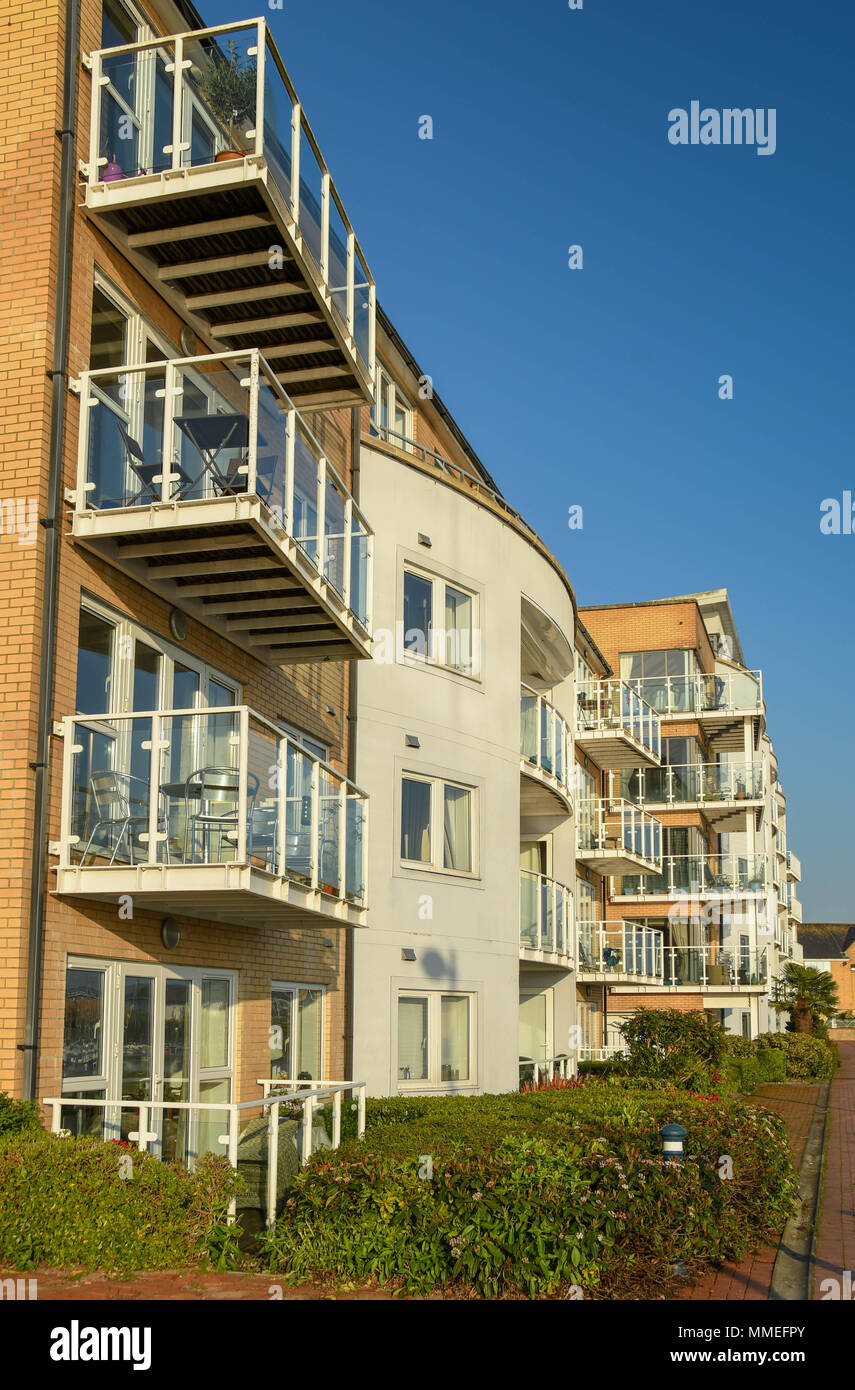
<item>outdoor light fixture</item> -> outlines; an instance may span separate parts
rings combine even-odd
[[[185,614],[177,608],[173,608],[170,612],[169,619],[169,625],[171,634],[176,640],[183,641],[187,635],[187,619]]]
[[[665,1161],[679,1164],[683,1164],[683,1142],[687,1135],[687,1130],[676,1122],[661,1127],[659,1132],[662,1140],[663,1157]]]
[[[187,357],[192,357],[197,355],[197,341],[195,333],[186,325],[182,327],[180,334],[180,343],[182,350]]]
[[[427,548],[431,548],[432,544],[430,537],[423,533],[418,533],[418,543]]]
[[[326,936],[323,940],[323,944],[324,948],[333,948],[334,944],[333,940]]]
[[[420,748],[420,741],[417,736],[410,734],[405,734],[405,743],[407,747],[416,748]]]
[[[416,961],[416,954],[413,948],[402,948],[401,957],[403,961]]]
[[[178,921],[173,917],[167,917],[162,921],[161,933],[161,937],[163,944],[166,949],[173,949],[178,946],[181,939],[181,931]]]

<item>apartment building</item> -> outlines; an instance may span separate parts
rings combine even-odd
[[[574,639],[576,612],[571,582],[532,530],[498,493],[495,484],[388,320],[378,313],[376,407],[363,415],[359,494],[375,528],[375,655],[358,672],[356,779],[371,799],[372,828],[369,844],[370,931],[353,934],[354,1071],[376,1094],[496,1092],[514,1089],[533,1064],[567,1052],[575,1017],[574,944],[572,924]]]
[[[212,1105],[261,1096],[259,1080],[279,1076],[341,1077],[347,1069],[346,933],[366,926],[367,798],[353,780],[352,669],[371,652],[372,528],[354,495],[360,407],[374,397],[374,283],[331,176],[264,19],[211,30],[185,0],[50,0],[37,10],[4,2],[4,324],[1,362],[6,410],[2,555],[8,597],[2,618],[3,938],[1,1086],[15,1094],[64,1099],[62,1125],[75,1132],[135,1132],[139,1115],[117,1101]],[[221,1114],[162,1107],[149,1114],[150,1142],[163,1155],[182,1158],[219,1145]]]
[[[611,698],[615,722],[653,730],[646,740],[645,760],[636,754],[631,762],[601,756],[597,768],[584,769],[585,803],[580,792],[578,856],[589,869],[594,855],[604,861],[609,878],[579,892],[579,984],[586,987],[592,1017],[587,1043],[608,1052],[620,1045],[618,1026],[637,1007],[705,1009],[731,1033],[752,1036],[784,1026],[769,1004],[775,980],[788,960],[800,958],[795,933],[798,905],[792,886],[800,875],[798,861],[787,853],[785,803],[776,758],[767,734],[761,673],[747,669],[726,590],[580,610],[600,657],[600,667],[583,651],[590,680],[579,685],[579,724],[598,717],[597,683],[604,681],[603,660],[618,684]],[[603,902],[604,920],[591,929],[581,924],[592,913],[594,901]],[[631,866],[627,851],[655,862]],[[596,808],[587,831],[583,803]],[[577,731],[577,748],[596,759]],[[582,892],[591,896],[591,909],[583,908]],[[618,851],[621,863],[608,860],[609,851]]]

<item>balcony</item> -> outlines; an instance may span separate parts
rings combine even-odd
[[[644,877],[624,875],[612,888],[615,898],[653,898],[664,899],[691,896],[705,898],[731,895],[736,898],[766,894],[767,856],[725,854],[699,855],[665,855],[656,874],[648,872]]]
[[[78,383],[81,398],[77,487],[65,497],[73,503],[72,534],[75,540],[266,664],[277,668],[294,662],[369,657],[372,534],[361,512],[259,351],[252,351],[84,371]]]
[[[750,716],[754,721],[754,747],[758,745],[764,712],[761,673],[727,668],[719,666],[715,672],[676,677],[647,677],[629,682],[663,720],[697,721],[709,737],[714,737],[718,751],[744,751],[744,719]]]
[[[661,868],[662,827],[660,822],[633,804],[624,800],[589,799],[579,802],[576,858],[600,874],[616,876],[633,872],[658,874]]]
[[[92,73],[92,108],[84,203],[91,218],[212,350],[261,348],[298,404],[306,409],[358,405],[374,396],[375,285],[319,148],[263,18],[199,30],[94,52],[85,60]]]
[[[767,954],[766,948],[740,947],[728,947],[720,945],[684,946],[667,945],[664,949],[664,985],[670,989],[701,990],[708,992],[742,990],[763,993],[768,989]]]
[[[800,859],[788,849],[786,857],[786,871],[788,879],[795,882],[800,882],[802,875],[801,864]]]
[[[65,718],[62,724],[64,747],[60,841],[51,850],[59,855],[56,893],[114,903],[129,895],[137,908],[241,925],[296,927],[365,924],[367,799],[362,791],[246,706],[200,710],[168,710]]]
[[[659,766],[661,746],[659,717],[646,701],[623,680],[599,680],[577,685],[577,722],[575,734],[576,743],[600,768],[613,769]]]
[[[577,923],[578,955],[577,982],[662,984],[664,979],[663,950],[663,935],[661,931],[624,922],[586,922]]]
[[[571,814],[572,734],[566,721],[545,697],[526,685],[521,685],[521,733],[520,738],[521,816],[547,816],[563,818]]]
[[[570,966],[572,958],[572,897],[569,889],[564,885],[542,874],[520,869],[520,955],[525,959],[556,961]]]
[[[764,804],[762,765],[750,763],[708,763],[692,765],[670,765],[659,768],[646,768],[623,773],[621,777],[621,793],[639,804],[664,810],[676,807],[702,810],[708,821],[716,825],[718,831],[741,828],[746,812],[761,812]]]
[[[803,907],[801,902],[796,896],[794,892],[789,891],[791,885],[788,884],[787,905],[787,909],[789,916],[799,923],[803,922]]]

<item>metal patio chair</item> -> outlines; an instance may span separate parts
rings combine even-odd
[[[184,862],[223,863],[223,847],[226,842],[236,851],[239,826],[241,772],[233,768],[208,766],[191,773],[185,783],[186,821]],[[252,840],[251,827],[259,780],[253,772],[246,772],[247,845],[249,850]],[[202,831],[203,860],[197,860],[197,834]],[[217,837],[217,857],[212,860],[210,856],[212,837],[215,833]],[[190,802],[199,802],[199,809],[190,813]]]
[[[141,827],[147,830],[149,823],[149,805],[150,787],[146,780],[133,775],[112,770],[93,771],[89,779],[90,790],[97,817],[81,857],[81,865],[85,862],[98,832],[107,830],[108,846],[113,833],[119,831],[109,861],[110,866],[114,864],[123,840],[127,837],[127,851],[130,864],[134,864],[134,835]],[[158,792],[157,830],[165,833],[167,829],[167,816],[163,792]],[[167,863],[170,862],[168,837],[165,841]]]
[[[154,479],[162,474],[165,465],[161,459],[147,461],[138,443],[131,436],[123,424],[117,421],[117,426],[125,448],[129,467],[143,486],[131,498],[125,500],[124,505],[131,506],[137,505],[141,500],[146,503],[154,503],[162,500],[159,484],[155,484]],[[171,495],[170,500],[178,499],[195,483],[177,462],[168,465],[170,473],[177,474],[177,485]]]

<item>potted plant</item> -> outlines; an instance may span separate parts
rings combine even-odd
[[[215,157],[217,161],[243,157],[244,151],[235,148],[235,130],[255,118],[256,98],[256,64],[239,53],[234,39],[226,43],[228,55],[216,50],[211,56],[210,65],[199,79],[199,91],[212,113],[228,133],[232,148],[220,150]]]

